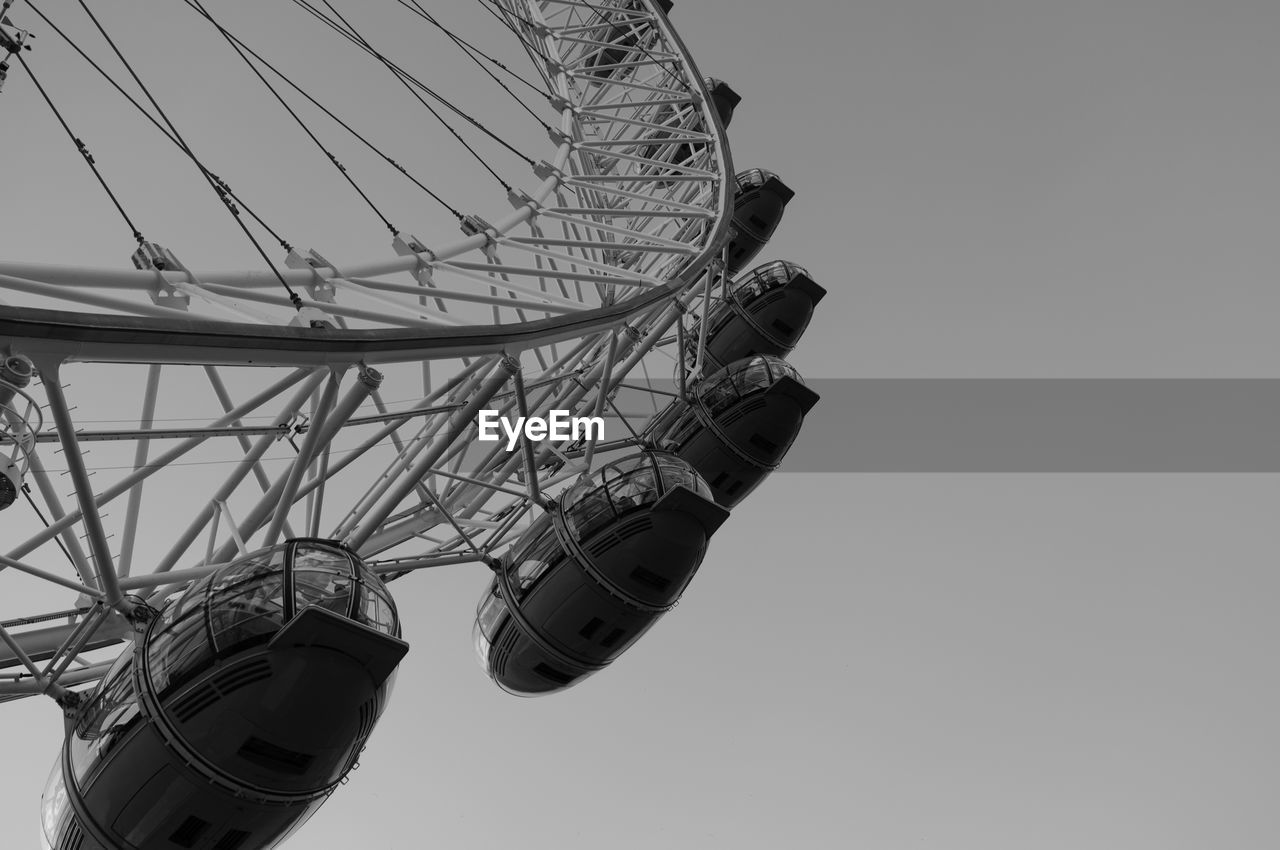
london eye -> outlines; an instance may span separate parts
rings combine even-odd
[[[824,293],[797,259],[752,266],[794,194],[772,170],[735,170],[725,133],[740,94],[699,70],[668,16],[679,10],[655,0],[494,0],[470,10],[490,28],[484,40],[416,1],[345,9],[304,0],[249,14],[189,0],[142,33],[117,27],[110,4],[7,2],[3,5],[4,110],[36,162],[56,148],[66,164],[47,179],[88,181],[97,207],[61,211],[54,186],[41,228],[57,228],[64,256],[23,257],[22,242],[8,243],[0,265],[0,520],[3,524],[0,701],[43,699],[67,724],[42,801],[41,840],[52,850],[273,847],[291,837],[345,780],[374,734],[407,647],[393,588],[422,571],[470,564],[491,578],[475,612],[474,641],[482,670],[503,690],[522,697],[563,691],[594,675],[626,675],[620,656],[674,607],[739,505],[782,461],[818,396],[787,361]],[[458,99],[444,80],[415,70],[413,47],[424,31],[493,98]],[[488,443],[476,421],[483,411],[525,423],[568,418],[607,422],[612,432],[524,433]],[[363,108],[395,95],[394,121],[374,125]],[[232,74],[258,98],[246,103],[222,98]],[[180,84],[168,78],[189,57],[210,62]],[[209,238],[176,244],[164,235],[176,222]],[[170,52],[163,63],[144,52],[158,41]]]

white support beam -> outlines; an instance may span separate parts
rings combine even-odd
[[[342,375],[344,370],[332,369],[330,373],[323,392],[314,409],[314,415],[302,444],[282,480],[263,541],[264,546],[273,546],[278,540],[305,471],[310,465],[320,444],[328,419],[334,408]],[[263,498],[269,498],[272,491],[268,491]],[[251,530],[242,535],[246,537],[252,534]]]
[[[206,526],[219,513],[218,502],[225,502],[275,441],[277,436],[273,433],[263,435],[214,493],[209,501],[194,518],[156,567],[156,572],[169,572]],[[327,370],[315,370],[278,413],[273,424],[281,427],[291,419],[325,378]]]
[[[88,472],[75,435],[75,428],[68,403],[60,383],[60,362],[47,361],[40,364],[43,385],[64,454],[90,546],[99,585],[106,603],[127,616],[132,615],[135,604],[125,598],[120,588],[106,532],[94,498]]]
[[[29,474],[41,496],[52,519],[52,525],[57,525],[68,517],[68,513],[64,508],[62,502],[44,465],[42,457],[38,452],[32,452],[29,456],[30,461]],[[83,583],[89,586],[96,587],[98,581],[74,531],[71,522],[67,522],[57,535],[64,551]],[[28,552],[10,553],[14,557],[22,557]]]
[[[119,563],[119,572],[121,577],[129,576],[131,570],[135,539],[144,481],[140,480],[136,486],[130,490],[127,502],[125,519],[121,540]],[[140,429],[144,431],[150,430],[153,426],[162,364],[151,364],[148,368],[148,373],[139,425]],[[150,447],[150,439],[139,439],[136,446],[133,467],[135,473],[146,465]]]
[[[396,483],[360,520],[358,525],[346,537],[347,544],[357,551],[388,518],[408,493],[412,491],[416,482],[425,476],[454,441],[467,432],[479,409],[491,399],[519,367],[518,362],[504,357],[465,406],[454,413],[433,440],[431,445]]]
[[[0,570],[7,568],[16,570],[86,595],[92,598],[104,598],[104,593],[93,587],[70,580],[58,575],[0,554]]]
[[[137,482],[155,473],[194,449],[208,439],[208,435],[202,434],[191,437],[170,451],[156,457],[150,466],[129,475],[116,484],[96,496],[94,503],[99,509],[131,489]],[[293,372],[257,394],[223,417],[212,423],[210,427],[216,428],[224,426],[253,411],[308,375],[311,370],[301,369]],[[81,518],[81,513],[78,509],[49,524],[47,528],[33,536],[21,545],[7,553],[10,558],[21,558],[64,531]]]

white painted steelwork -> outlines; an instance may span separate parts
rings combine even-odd
[[[601,415],[612,393],[647,356],[672,365],[673,328],[688,309],[710,298],[730,224],[734,173],[726,142],[700,72],[652,0],[501,0],[502,15],[534,57],[559,118],[529,186],[501,199],[512,210],[490,222],[470,218],[467,236],[433,242],[397,235],[385,256],[331,262],[316,252],[292,252],[279,271],[319,327],[300,321],[275,272],[83,268],[0,259],[0,349],[32,358],[43,378],[30,392],[50,405],[58,424],[52,432],[35,428],[27,444],[34,473],[43,457],[71,464],[72,500],[45,474],[38,494],[47,524],[17,537],[8,527],[0,551],[0,583],[35,580],[77,592],[81,603],[63,625],[0,630],[0,700],[92,681],[101,663],[76,661],[78,648],[128,634],[128,621],[242,551],[295,532],[342,538],[383,575],[490,558],[524,529],[531,507],[592,468],[596,453],[631,441],[528,444],[511,451],[474,441],[474,414],[483,404],[504,416]],[[191,422],[158,421],[154,412],[175,384],[212,402],[192,407]],[[386,376],[380,389],[365,378],[376,368]],[[85,447],[115,460],[96,466]]]

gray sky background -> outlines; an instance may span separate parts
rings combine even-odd
[[[767,848],[796,845],[1003,850],[1033,848],[1272,848],[1280,831],[1277,713],[1274,523],[1280,485],[1271,475],[851,475],[782,473],[733,512],[684,602],[614,667],[562,696],[528,702],[503,695],[477,669],[468,643],[474,603],[486,581],[480,570],[456,567],[395,584],[413,651],[361,768],[290,847]],[[1274,100],[1280,8],[1265,2],[926,0],[847,3],[678,0],[672,19],[704,72],[726,78],[744,97],[730,132],[736,165],[774,168],[798,193],[766,257],[802,262],[831,293],[793,361],[809,377],[1277,377],[1275,220],[1280,212],[1279,119]],[[4,254],[127,258],[127,235],[56,223],[101,202],[66,151],[66,186],[33,168],[14,174],[0,214]],[[61,720],[49,704],[6,704],[0,810],[13,847],[34,846],[39,790],[57,747]],[[14,73],[2,96],[5,161],[44,160],[49,128],[8,124],[25,82]],[[323,251],[347,231],[346,205],[318,206],[312,243]],[[134,38],[172,32],[139,15]],[[186,240],[198,247],[206,224],[193,212]],[[301,37],[281,50],[318,49]],[[216,85],[190,100],[218,101]],[[501,201],[490,186],[471,195]]]

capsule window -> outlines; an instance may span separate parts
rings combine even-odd
[[[283,578],[278,572],[260,578],[249,579],[234,586],[216,591],[210,607],[210,623],[216,648],[223,653],[247,641],[266,638],[278,631],[284,619],[284,601]]]
[[[358,607],[356,619],[361,622],[379,631],[389,634],[395,632],[395,613],[390,601],[382,591],[363,583],[360,587],[361,603]]]
[[[739,383],[741,390],[745,392],[770,386],[772,376],[769,370],[767,361],[762,358],[752,360],[739,374]]]
[[[180,619],[196,607],[203,603],[213,576],[209,575],[190,586],[175,603],[167,607],[164,618],[164,626]]]
[[[583,498],[573,506],[571,517],[580,539],[590,536],[597,528],[613,520],[613,513],[608,496],[602,486]]]
[[[309,606],[317,606],[345,616],[348,611],[351,601],[352,581],[348,566],[344,564],[322,569],[295,569],[293,574],[296,610],[300,611]]]
[[[132,663],[133,654],[127,652],[117,662],[94,698],[82,712],[69,745],[73,775],[82,782],[93,769],[132,729],[141,716],[134,687]]]
[[[524,560],[516,569],[514,575],[516,587],[519,591],[527,590],[540,579],[550,567],[550,561],[532,558]]]
[[[609,483],[609,491],[618,514],[625,513],[632,508],[654,501],[658,491],[652,468],[641,467]]]
[[[148,646],[148,664],[156,690],[162,693],[169,687],[179,685],[213,661],[213,651],[209,643],[205,620],[198,608],[165,630]]]
[[[775,452],[779,446],[774,442],[757,433],[752,436],[749,441],[752,445],[766,452]]]
[[[58,757],[55,761],[41,798],[41,819],[42,833],[47,845],[59,847],[59,828],[70,805],[62,765],[62,759]],[[73,831],[79,831],[75,818],[66,818],[65,834],[61,837],[65,842]]]
[[[601,641],[601,645],[607,648],[611,648],[616,645],[626,632],[621,628],[615,628]]]
[[[705,388],[700,394],[701,401],[708,412],[714,416],[737,401],[737,396],[730,381],[724,380],[718,380]]]
[[[481,632],[486,639],[492,641],[496,634],[499,621],[508,610],[504,599],[491,591],[485,600],[477,614],[477,621]]]
[[[136,698],[132,668],[128,662],[118,663],[112,668],[104,684],[87,709],[82,712],[76,728],[76,735],[84,740],[96,740],[113,731],[131,708],[136,708]]]
[[[592,638],[599,629],[603,622],[600,618],[593,617],[581,628],[579,634],[584,638],[588,639]]]

